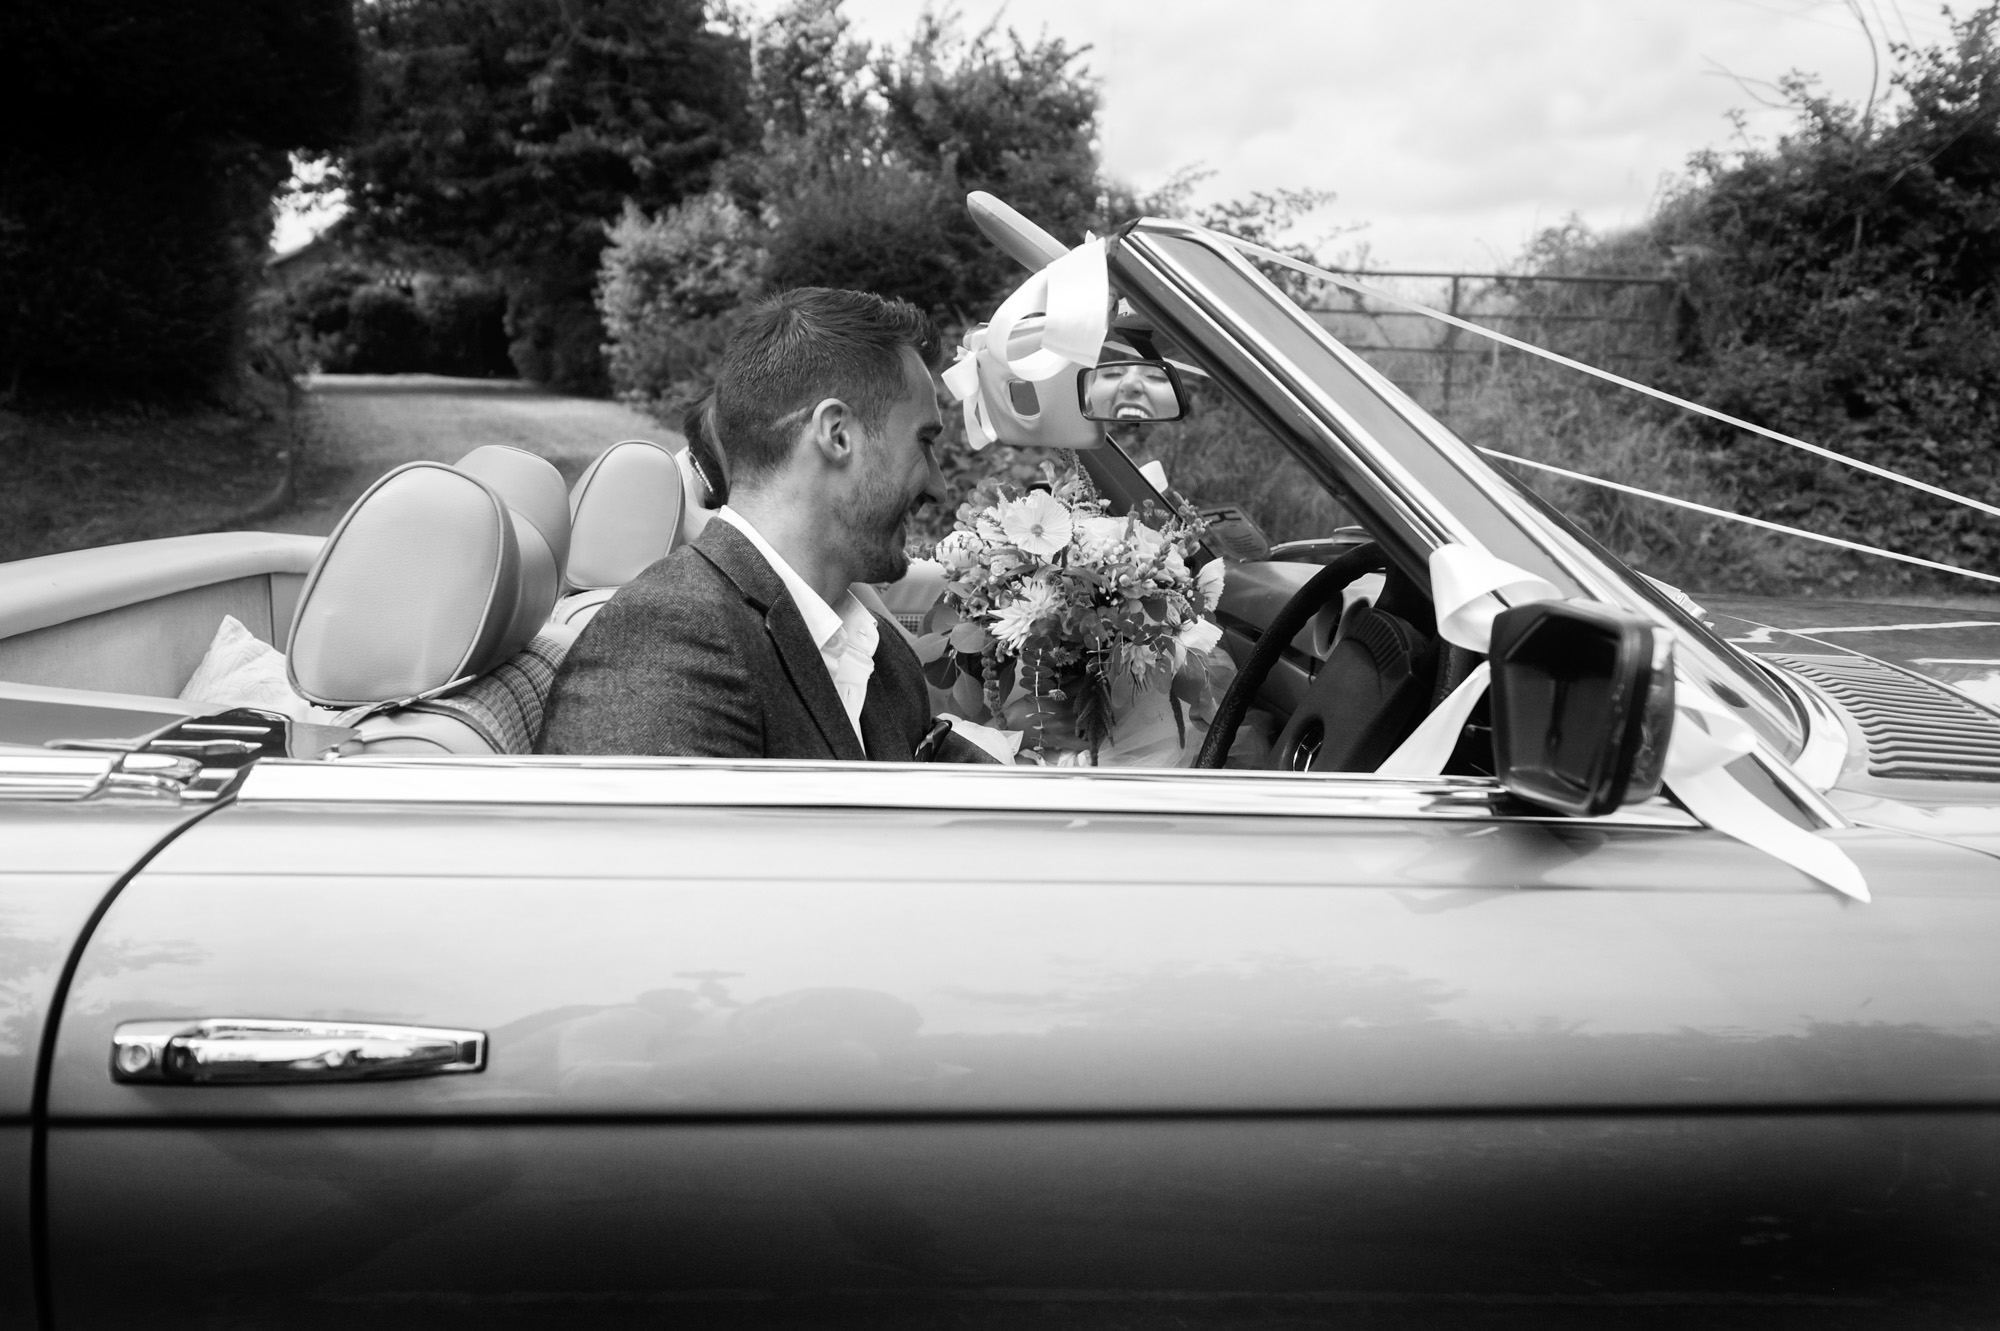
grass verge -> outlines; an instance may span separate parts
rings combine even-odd
[[[0,491],[0,562],[121,542],[216,530],[269,496],[285,477],[291,443],[291,406],[281,401],[230,410],[215,408],[183,412],[101,409],[24,413],[0,410],[0,472],[10,479]]]

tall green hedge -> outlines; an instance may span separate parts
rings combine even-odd
[[[23,398],[84,396],[162,399],[213,394],[233,376],[242,344],[246,302],[269,243],[272,193],[287,175],[287,151],[325,149],[349,129],[359,103],[358,50],[348,0],[12,0],[0,8],[0,79],[17,109],[0,138],[0,391]]]

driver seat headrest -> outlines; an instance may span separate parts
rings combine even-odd
[[[440,462],[412,462],[387,473],[355,502],[325,545],[303,586],[287,648],[288,674],[296,692],[320,705],[348,708],[411,698],[489,671],[521,650],[548,619],[557,591],[557,565],[541,530],[484,481]]]
[[[611,445],[590,464],[567,497],[572,534],[564,581],[573,590],[598,590],[622,586],[673,549],[682,530],[686,492],[681,468],[674,454],[651,441],[632,439]]]
[[[563,569],[569,557],[573,537],[567,488],[557,468],[547,459],[523,449],[507,445],[485,445],[466,454],[452,465],[457,469],[486,483],[499,494],[508,507],[526,518],[547,545],[556,568]]]

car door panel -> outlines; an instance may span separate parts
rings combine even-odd
[[[157,1327],[828,1326],[1321,1326],[1335,1320],[1373,1327],[1875,1327],[1986,1324],[2000,1309],[1991,1284],[2000,1211],[2000,1127],[1990,1115],[1552,1115],[999,1119],[972,1121],[577,1123],[557,1133],[529,1125],[65,1127],[52,1137],[58,1326]]]
[[[161,801],[0,800],[0,1199],[0,1327],[31,1326],[35,1316],[30,1207],[36,1074],[59,981],[94,912],[128,870],[200,812]]]
[[[247,802],[208,819],[137,874],[91,938],[69,994],[51,1082],[50,1227],[58,1326],[118,1325],[188,1252],[226,1259],[223,1284],[176,1301],[206,1325],[337,1322],[624,1325],[694,1313],[703,1325],[809,1325],[828,1306],[857,1325],[1010,1324],[1022,1316],[1105,1326],[1317,1318],[1358,1298],[1382,1326],[1560,1310],[1655,1298],[1820,1315],[1854,1288],[1865,1326],[1901,1270],[1937,1300],[1991,1299],[2000,1253],[1994,1104],[1997,900],[1967,873],[1973,853],[1866,830],[1841,833],[1878,894],[1864,909],[1708,831],[1460,818],[1326,818],[858,809],[355,806]],[[359,1019],[487,1030],[490,1065],[477,1074],[324,1086],[119,1086],[107,1072],[111,1033],[120,1020],[224,1016]],[[1901,1226],[1937,1240],[1913,1260]]]
[[[1492,1105],[1963,1103],[1992,1096],[2000,1078],[2000,969],[1992,966],[2000,900],[1943,870],[1975,854],[1874,832],[1848,836],[1879,886],[1876,904],[1862,910],[1742,845],[1703,831],[1570,830],[1535,822],[1078,817],[881,811],[603,810],[540,824],[529,810],[326,813],[269,807],[227,810],[162,854],[110,909],[78,968],[52,1074],[51,1111],[60,1116],[873,1111],[1352,1109]],[[366,1020],[487,1030],[491,1066],[476,1075],[328,1086],[193,1088],[113,1084],[106,1071],[113,1029],[124,1020],[248,1016]]]
[[[0,1250],[0,1327],[27,1327],[34,1324],[36,1304],[32,1276],[31,1218],[30,1199],[32,1128],[25,1122],[0,1123],[0,1200]]]
[[[61,972],[94,911],[122,876],[197,812],[168,805],[34,802],[0,802],[0,1121],[27,1120],[46,1020]]]

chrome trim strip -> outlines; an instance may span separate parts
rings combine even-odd
[[[1480,819],[1649,828],[1697,828],[1700,824],[1676,806],[1660,800],[1592,820],[1505,811],[1519,808],[1489,779],[1458,777],[1407,779],[1360,774],[1304,775],[1283,772],[1019,768],[961,765],[659,758],[469,757],[454,759],[382,755],[321,762],[267,759],[253,765],[236,799],[243,805],[297,802],[687,807],[930,809],[1077,814],[1218,815],[1301,817]]]
[[[118,754],[52,754],[25,752],[0,752],[0,800],[84,800],[98,794],[109,782]]]

